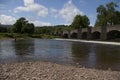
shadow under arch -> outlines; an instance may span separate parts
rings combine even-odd
[[[83,39],[87,39],[87,32],[83,32],[81,38]]]
[[[67,33],[63,34],[62,38],[63,37],[64,38],[68,38],[68,34]]]
[[[92,39],[100,39],[100,37],[101,33],[97,31],[96,31],[92,33]]]
[[[73,39],[77,38],[77,33],[74,32],[71,34],[71,38],[75,38]]]
[[[107,34],[107,38],[108,40],[113,39],[120,38],[120,31],[116,30],[111,30],[113,31],[109,31]]]

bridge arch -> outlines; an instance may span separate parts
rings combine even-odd
[[[101,33],[97,31],[96,31],[92,33],[92,39],[100,39]]]
[[[71,34],[71,38],[77,38],[77,34],[78,33],[74,32]]]
[[[107,39],[111,40],[109,39],[115,39],[120,38],[120,31],[116,30],[112,30],[108,32],[107,35]]]
[[[68,38],[68,34],[67,33],[63,34],[62,38],[63,37],[64,38]]]

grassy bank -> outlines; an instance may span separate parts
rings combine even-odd
[[[41,34],[24,34],[10,33],[0,33],[0,39],[5,38],[35,38],[48,39],[52,39],[57,38],[59,37],[51,35]]]

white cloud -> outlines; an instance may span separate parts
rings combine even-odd
[[[72,22],[73,18],[78,14],[84,15],[82,14],[84,13],[80,11],[72,2],[72,0],[69,0],[63,7],[59,12],[62,17],[68,22]]]
[[[24,5],[26,6],[30,6],[28,5],[34,4],[34,0],[24,0]]]
[[[5,15],[3,14],[4,15],[0,15],[0,23],[2,24],[11,25],[9,24],[14,24],[16,20],[14,17]]]
[[[27,7],[18,7],[14,9],[14,12],[17,13],[23,11],[29,11],[31,10]]]
[[[49,9],[52,11],[50,12],[56,12],[58,11],[54,8]]]
[[[24,11],[27,12],[31,11],[34,12],[39,16],[44,17],[48,14],[48,10],[45,6],[35,3],[34,0],[24,0],[24,6],[20,6],[14,9],[14,11],[15,13]]]
[[[57,10],[53,8],[51,10],[52,15],[56,18],[57,17],[62,17],[64,19],[66,19],[64,20],[68,23],[67,24],[72,22],[74,17],[78,14],[84,15],[83,14],[83,12],[78,9],[72,2],[72,0],[70,0],[65,4],[64,5],[60,10]]]
[[[59,13],[57,9],[54,8],[50,8],[50,12],[52,17],[57,18],[59,16],[58,12]]]
[[[38,20],[34,21],[29,21],[30,23],[34,23],[35,26],[50,26],[52,24],[48,22],[36,21]]]

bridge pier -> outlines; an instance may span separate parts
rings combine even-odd
[[[101,29],[101,34],[100,39],[103,40],[107,40],[107,26],[102,26]]]
[[[87,30],[87,40],[93,39],[92,38],[92,33],[91,35],[92,31],[92,27],[88,27]]]
[[[82,28],[79,28],[78,31],[77,38],[80,39],[81,39],[82,35]]]
[[[68,39],[72,38],[71,37],[71,31],[69,29],[68,34]]]

